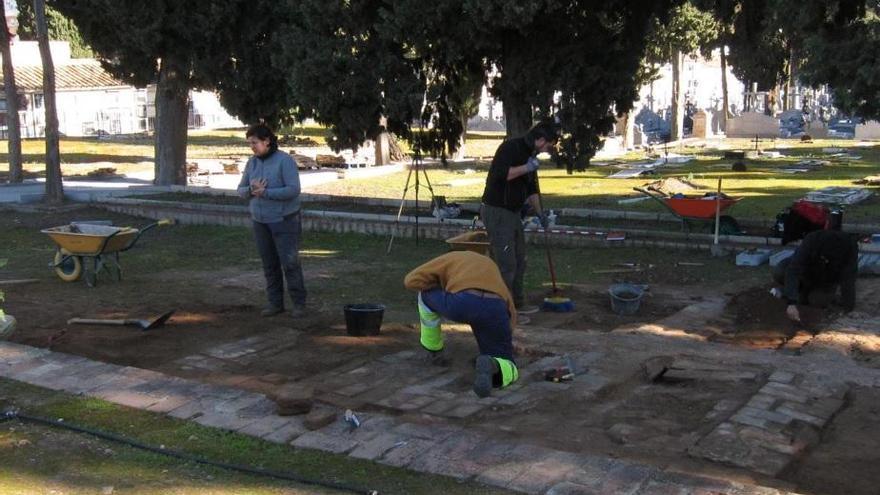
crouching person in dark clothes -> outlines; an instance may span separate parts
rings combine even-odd
[[[480,353],[476,361],[476,373],[473,388],[478,397],[489,397],[492,388],[506,387],[518,379],[518,370],[513,359],[512,330],[515,323],[516,313],[512,298],[496,264],[489,257],[468,251],[453,251],[433,259],[411,271],[404,279],[404,284],[408,290],[418,291],[418,306],[421,324],[421,344],[433,358],[441,358],[444,346],[440,325],[441,316],[456,322],[469,324],[477,341]],[[442,359],[433,359],[436,363]]]
[[[246,136],[254,155],[248,160],[237,190],[241,197],[249,199],[249,206],[255,239],[265,275],[268,306],[260,312],[262,316],[272,316],[284,312],[284,282],[285,278],[292,305],[291,315],[296,318],[305,316],[306,292],[303,273],[298,254],[301,235],[300,198],[300,182],[296,163],[290,155],[278,149],[277,138],[267,126],[260,124],[247,129]]]
[[[833,230],[813,231],[805,237],[792,256],[779,263],[773,270],[773,276],[776,282],[784,286],[782,296],[788,303],[786,311],[788,317],[794,321],[800,321],[800,315],[797,304],[820,307],[826,307],[833,301],[838,287],[840,287],[840,304],[845,311],[853,311],[855,303],[855,285],[858,269],[858,246],[856,241],[850,234]]]

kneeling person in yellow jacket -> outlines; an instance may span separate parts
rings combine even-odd
[[[477,341],[480,353],[476,361],[476,374],[473,391],[480,397],[487,397],[493,387],[499,388],[508,386],[518,378],[518,371],[513,359],[512,330],[515,323],[516,310],[512,298],[496,264],[488,257],[470,251],[453,251],[433,259],[411,271],[403,280],[407,289],[418,291],[418,303],[421,325],[421,344],[429,352],[440,353],[444,346],[440,326],[440,317],[454,321],[469,324]]]

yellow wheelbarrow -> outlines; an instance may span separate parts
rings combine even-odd
[[[119,281],[122,277],[122,271],[119,262],[119,253],[132,248],[143,233],[158,226],[172,224],[174,220],[164,219],[140,229],[99,224],[77,223],[44,229],[40,232],[47,234],[58,246],[53,260],[49,265],[62,281],[72,282],[84,277],[86,284],[90,287],[96,286],[98,273],[103,270],[114,276]]]

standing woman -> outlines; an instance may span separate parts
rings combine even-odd
[[[248,199],[256,243],[261,259],[266,282],[268,305],[260,314],[266,318],[284,312],[284,278],[292,303],[291,316],[298,318],[305,315],[306,294],[303,273],[298,254],[301,233],[300,182],[296,163],[290,155],[278,149],[277,138],[265,124],[258,124],[249,128],[246,133],[247,140],[254,154],[247,163],[237,190],[240,196]]]

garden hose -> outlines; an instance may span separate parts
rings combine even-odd
[[[13,409],[4,412],[0,418],[0,422],[9,421],[15,419],[69,430],[75,432],[89,434],[102,439],[119,443],[143,450],[180,459],[186,461],[239,472],[322,487],[354,493],[369,495],[378,495],[379,491],[365,489],[345,484],[318,480],[299,476],[295,474],[235,464],[214,461],[195,455],[153,446],[128,438],[99,430],[73,424],[63,421],[25,414]]]

